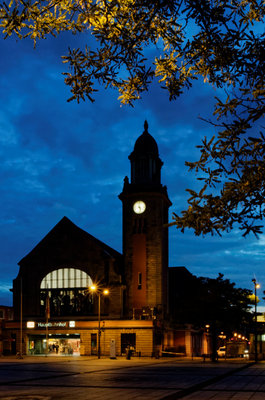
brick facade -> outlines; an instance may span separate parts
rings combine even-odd
[[[123,190],[119,197],[123,206],[123,249],[125,272],[125,280],[127,284],[127,315],[132,315],[134,308],[142,308],[146,307],[158,309],[162,316],[167,311],[168,253],[168,210],[171,204],[168,196],[166,187],[161,184],[161,168],[163,164],[159,157],[157,145],[154,139],[148,132],[148,127],[145,123],[145,131],[137,140],[133,151],[129,157],[131,164],[131,181],[125,177]],[[138,200],[145,203],[145,211],[138,213],[134,211],[133,206]],[[141,287],[135,283],[140,272],[141,273],[142,283]]]

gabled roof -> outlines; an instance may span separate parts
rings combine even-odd
[[[77,257],[79,260],[86,257],[87,250],[99,249],[105,258],[121,259],[122,255],[118,252],[74,224],[71,220],[64,216],[33,249],[23,258],[19,261],[19,265],[31,262],[42,257],[45,259],[50,258],[59,258],[62,259],[64,252],[66,252],[66,260],[70,253],[72,258]],[[58,257],[56,256],[58,252]]]

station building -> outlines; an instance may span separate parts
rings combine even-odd
[[[13,282],[13,294],[14,320],[5,322],[5,334],[15,342],[16,352],[22,352],[26,354],[95,355],[124,355],[129,348],[135,354],[145,356],[160,354],[166,345],[180,349],[183,354],[192,355],[195,335],[201,351],[205,352],[203,338],[184,326],[173,330],[168,323],[169,304],[168,281],[168,211],[171,204],[166,188],[161,182],[161,170],[163,163],[160,158],[156,141],[149,133],[146,121],[144,131],[137,139],[133,150],[129,157],[131,168],[131,176],[124,179],[123,189],[119,196],[123,210],[122,219],[123,249],[121,254],[77,226],[66,217],[62,218],[46,236],[19,263],[19,274]],[[97,287],[94,293],[89,289],[93,284]],[[104,295],[105,288],[109,291],[108,295]],[[12,349],[4,349],[7,353]]]

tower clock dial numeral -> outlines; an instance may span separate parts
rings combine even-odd
[[[142,214],[144,212],[146,208],[146,204],[142,201],[136,201],[133,206],[133,211],[137,214]]]

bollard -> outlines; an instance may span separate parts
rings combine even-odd
[[[129,348],[127,348],[126,351],[126,359],[129,360],[130,360],[131,356],[131,352]]]

